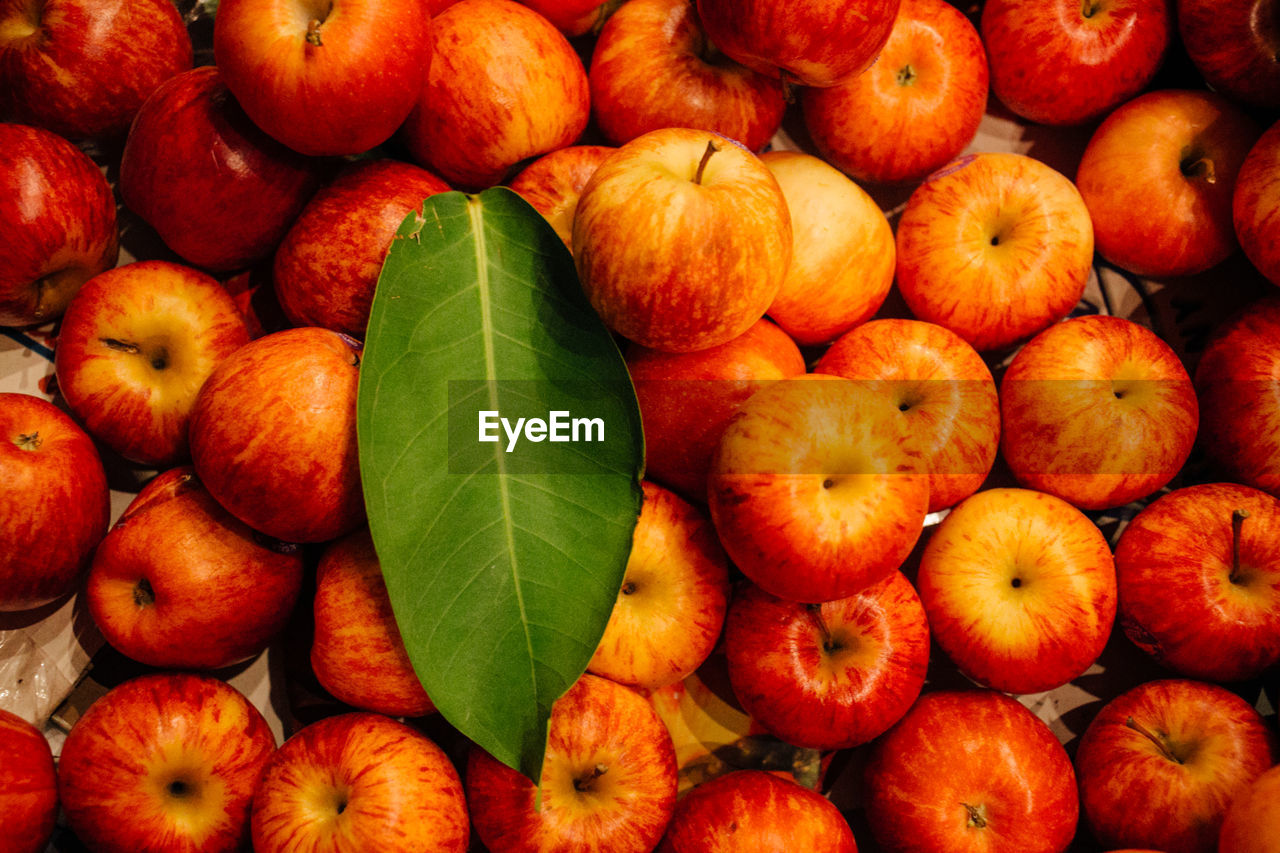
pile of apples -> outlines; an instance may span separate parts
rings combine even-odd
[[[0,610],[27,612],[78,592],[108,643],[156,671],[114,687],[74,724],[57,763],[32,724],[0,711],[0,852],[44,851],[58,816],[91,851],[641,851],[1064,851],[1093,837],[1100,850],[1249,853],[1280,850],[1280,747],[1274,725],[1229,686],[1276,676],[1280,662],[1280,295],[1256,300],[1216,333],[1192,373],[1150,329],[1117,316],[1074,316],[1096,258],[1157,281],[1212,271],[1240,249],[1262,277],[1280,286],[1280,12],[1275,0],[991,0],[967,11],[938,0],[221,0],[212,27],[212,65],[194,66],[189,26],[169,0],[0,0],[0,324],[18,330],[53,323],[57,406],[36,394],[0,393]],[[554,705],[540,786],[475,747],[445,750],[413,723],[435,710],[407,660],[365,522],[354,427],[361,344],[378,275],[395,228],[431,194],[504,184],[520,192],[572,251],[585,296],[625,347],[648,444],[643,506],[617,604],[587,673]],[[313,676],[351,711],[305,726],[278,746],[261,712],[218,675],[278,638],[299,606],[314,609]],[[745,770],[692,778],[715,707],[703,694],[717,672],[727,680],[729,738],[767,737],[824,756],[855,749],[864,837],[821,792],[786,773]],[[1058,689],[1088,671],[1117,629],[1169,672],[1105,703],[1069,753],[1018,697]],[[1026,122],[1090,129],[1078,172],[1066,176],[1030,155],[967,151],[990,93]],[[104,451],[157,474],[112,525]],[[167,252],[122,266],[116,196]],[[1205,87],[1149,90],[1167,55],[1188,55]],[[926,686],[931,650],[940,650],[974,688]],[[894,226],[859,183],[910,190]],[[1086,512],[1141,506],[1113,544]],[[1212,482],[1178,485],[1196,445],[1212,467]],[[785,121],[805,151],[766,150]]]

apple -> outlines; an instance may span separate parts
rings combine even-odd
[[[194,470],[211,495],[235,516],[259,532],[287,542],[322,542],[349,533],[364,524],[365,514],[357,457],[355,410],[359,360],[359,344],[336,332],[312,327],[299,327],[267,335],[240,348],[214,370],[198,395],[189,428]]]
[[[798,849],[812,853],[855,853],[858,849],[848,823],[835,805],[821,795],[794,782],[761,770],[743,769],[709,780],[690,791],[677,805],[667,832],[658,848],[658,853],[738,853],[749,850],[753,853],[789,853]]]
[[[895,266],[894,235],[887,219],[873,198],[831,165],[812,155],[790,151],[769,151],[760,158],[775,177],[787,202],[793,233],[792,259],[782,284],[767,313],[794,340],[802,346],[826,343],[869,319],[881,307],[893,282]]]
[[[423,87],[400,133],[414,161],[439,174],[453,186],[481,189],[500,183],[517,163],[575,143],[585,130],[591,110],[586,68],[565,37],[544,17],[513,0],[462,0],[443,11],[433,22],[433,59]]]
[[[1008,348],[1066,316],[1079,302],[1092,269],[1094,242],[1089,213],[1078,191],[1066,177],[1036,159],[1013,153],[986,153],[962,157],[929,177],[912,193],[897,225],[897,283],[910,311],[918,319],[948,327],[980,352]]]
[[[709,38],[728,56],[754,70],[806,86],[828,87],[855,77],[873,63],[889,37],[899,6],[899,0],[799,0],[793,3],[776,0],[697,0],[697,10]]]
[[[221,0],[214,23],[213,44],[215,61],[227,86],[253,122],[279,142],[305,155],[337,156],[362,153],[389,139],[408,115],[419,94],[432,57],[430,17],[423,0],[331,0],[321,3],[310,0]]]
[[[1280,496],[1280,343],[1280,298],[1270,297],[1248,305],[1216,330],[1201,356],[1196,368],[1195,383],[1202,413],[1201,446],[1208,458],[1231,480]]]
[[[1280,661],[1280,539],[1280,500],[1258,490],[1237,484],[1218,483],[1191,486],[1167,493],[1141,511],[1124,529],[1116,547],[1121,623],[1129,639],[1162,664],[1187,677],[1215,681],[1241,681],[1255,678]]]
[[[9,711],[0,708],[0,814],[5,815],[5,832],[0,841],[0,853],[43,853],[54,831],[58,809],[57,778],[53,756],[49,744],[41,732],[28,721]]]
[[[902,565],[922,532],[928,501],[928,483],[920,453],[900,434],[896,421],[884,417],[887,392],[882,383],[849,381],[820,373],[771,383],[748,399],[723,431],[708,479],[708,501],[711,517],[728,556],[748,578],[769,593],[788,600],[812,603],[844,599],[878,582]]]
[[[872,745],[865,773],[867,817],[876,842],[888,853],[1063,853],[1075,835],[1079,811],[1075,774],[1066,752],[1047,725],[1014,699],[991,690],[942,690],[924,694],[899,722]]]
[[[1239,171],[1233,198],[1233,222],[1240,245],[1248,258],[1272,283],[1280,285],[1280,121],[1276,121],[1258,140],[1246,157]]]
[[[569,37],[584,35],[599,28],[607,18],[611,11],[619,6],[621,0],[552,0],[519,0],[525,5],[536,11],[545,17],[558,29]]]
[[[88,435],[66,414],[42,398],[20,393],[0,393],[0,612],[32,609],[67,595],[76,588],[108,526],[110,515],[110,492],[99,452]]]
[[[193,47],[184,22],[172,0],[47,0],[38,4],[17,0],[0,1],[0,113],[20,122],[39,126],[69,138],[123,137],[140,106],[159,84],[193,66]]]
[[[72,300],[60,325],[55,350],[55,366],[59,390],[90,434],[127,459],[154,467],[169,467],[188,459],[187,431],[191,410],[202,384],[218,363],[250,340],[247,325],[229,293],[213,278],[194,269],[164,261],[142,261],[111,269],[87,281]]]
[[[977,31],[963,12],[944,0],[903,0],[890,36],[874,66],[849,80],[828,88],[804,88],[800,93],[804,124],[823,159],[860,181],[887,184],[916,183],[959,156],[974,138],[986,110],[989,74],[987,56]]]
[[[1194,445],[1198,424],[1198,405],[1190,378],[1175,352],[1153,332],[1131,321],[1115,316],[1092,315],[1077,317],[1046,329],[1021,349],[1002,377],[1000,396],[1003,428],[1000,452],[1021,485],[1053,494],[1085,510],[1114,507],[1148,496],[1165,485],[1179,472]]]
[[[89,612],[105,639],[125,656],[150,666],[177,669],[218,669],[253,658],[284,629],[301,589],[304,563],[300,549],[263,541],[214,501],[188,465],[168,470],[151,481],[135,497],[95,551],[85,591]]]
[[[709,520],[700,511],[670,491],[646,480],[642,482],[644,497],[621,587],[601,639],[588,665],[589,671],[617,682],[644,689],[658,688],[686,679],[710,655],[720,636],[728,601],[729,588],[727,560]]]
[[[250,806],[256,782],[277,745],[265,718],[239,691],[222,681],[204,675],[174,672],[143,675],[116,686],[92,704],[67,735],[58,764],[59,795],[68,825],[89,849],[103,853],[149,850],[199,850],[208,853],[234,853],[249,841]]]
[[[1273,112],[1280,108],[1280,6],[1273,0],[1177,0],[1176,6],[1179,31],[1187,53],[1208,84],[1215,90],[1233,99]]]
[[[1013,112],[1033,122],[1052,125],[1076,125],[1096,121],[1145,90],[1161,66],[1170,45],[1174,26],[1171,0],[992,0],[983,5],[981,16],[982,39],[989,53],[992,91]]]
[[[581,192],[600,164],[614,149],[608,146],[592,145],[573,145],[542,155],[519,172],[508,184],[509,188],[518,193],[546,219],[568,248],[572,251],[572,226]]]
[[[96,164],[80,150],[52,132],[24,125],[0,123],[0,227],[5,235],[6,250],[0,258],[0,326],[24,326],[56,320],[83,282],[117,263],[118,239],[115,203],[111,188]]]
[[[1256,778],[1247,790],[1235,797],[1228,808],[1220,833],[1217,849],[1218,853],[1266,853],[1275,849],[1275,840],[1280,837],[1280,765],[1266,771]]]
[[[469,753],[465,777],[467,800],[477,836],[492,853],[647,853],[655,848],[669,821],[676,800],[676,763],[670,735],[648,702],[637,692],[604,678],[585,673],[552,707],[546,752],[538,786],[475,745]]]
[[[158,87],[139,110],[126,141],[120,166],[119,187],[124,203],[155,229],[167,246],[192,265],[214,271],[230,271],[243,268],[269,256],[320,182],[316,163],[300,156],[267,136],[252,123],[228,91],[217,68],[205,66],[177,75]]]
[[[415,717],[432,713],[436,709],[411,666],[392,608],[373,543],[367,528],[361,528],[327,545],[316,568],[316,589],[313,603],[314,631],[310,654],[311,666],[321,686],[340,701],[358,708],[392,716]]]
[[[744,710],[780,739],[795,746],[823,750],[843,749],[867,743],[880,735],[905,714],[922,691],[929,660],[929,625],[917,591],[901,572],[894,571],[882,581],[850,597],[816,605],[784,601],[750,584],[737,588],[726,620],[724,643],[732,688]]]
[[[1241,698],[1223,688],[1193,680],[1171,679],[1143,683],[1114,698],[1101,709],[1080,738],[1076,756],[1081,802],[1088,824],[1101,844],[1112,847],[1148,847],[1171,853],[1214,853],[1226,808],[1280,758],[1274,735],[1257,711]]]
[[[736,140],[752,151],[759,151],[770,141],[781,123],[786,104],[781,83],[725,58],[706,36],[690,0],[630,0],[608,18],[592,51],[589,79],[592,109],[598,129],[614,144],[622,144],[650,131],[668,127],[694,128],[711,131]]]
[[[273,265],[274,290],[287,319],[295,326],[319,326],[363,339],[372,299],[382,265],[397,228],[412,210],[422,211],[425,198],[450,189],[442,179],[414,165],[387,159],[354,162],[309,200],[276,249]]]
[[[1116,109],[1097,127],[1086,147],[1077,172],[1077,185],[1092,218],[1098,252],[1113,264],[1140,276],[1155,278],[1189,275],[1207,270],[1232,254],[1237,247],[1232,217],[1232,201],[1237,172],[1261,131],[1250,117],[1220,94],[1194,90],[1162,90],[1143,94]]]
[[[934,530],[921,557],[917,584],[934,640],[966,676],[983,685],[1008,693],[1025,694],[1052,690],[1081,676],[1101,654],[1111,634],[1117,610],[1116,569],[1107,539],[1088,517],[1058,497],[1025,489],[999,488],[978,492],[955,507]]]
[[[590,303],[611,329],[636,343],[654,349],[682,352],[709,348],[736,338],[763,316],[781,286],[791,259],[792,230],[786,200],[777,182],[759,158],[734,141],[706,131],[683,128],[651,131],[621,146],[602,163],[581,193],[574,222],[572,247],[579,277]]]
[[[992,375],[979,354],[959,336],[936,324],[916,320],[888,318],[870,321],[849,331],[829,347],[815,366],[814,372],[882,383],[889,393],[887,402],[898,412],[885,415],[899,418],[902,430],[918,443],[928,461],[929,509],[931,513],[953,505],[978,490],[994,465],[999,443],[1000,421],[998,394]]]

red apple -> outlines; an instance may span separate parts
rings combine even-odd
[[[303,556],[299,549],[266,542],[215,502],[188,466],[163,472],[140,491],[96,549],[85,590],[90,614],[106,640],[125,655],[152,667],[181,669],[219,669],[257,656],[286,626],[302,584]]]
[[[1249,260],[1273,283],[1280,285],[1280,120],[1263,134],[1248,154],[1238,173],[1233,200],[1233,223],[1241,246]]]
[[[72,300],[60,326],[55,351],[57,383],[70,408],[93,436],[126,458],[155,468],[179,464],[189,457],[187,430],[196,395],[215,366],[250,339],[246,323],[229,293],[212,277],[180,265],[162,261],[144,261],[113,268],[89,280]]]
[[[1190,90],[1162,90],[1139,96],[1113,111],[1094,132],[1079,164],[1076,183],[1092,218],[1098,252],[1111,263],[1141,276],[1157,278],[1199,273],[1226,259],[1237,247],[1232,217],[1232,199],[1238,170],[1261,131],[1250,117],[1219,94]]]
[[[832,86],[856,76],[873,63],[889,37],[900,3],[896,0],[697,0],[697,9],[709,37],[726,55],[757,71],[807,86]]]
[[[746,769],[726,774],[697,786],[679,802],[657,853],[790,853],[799,849],[811,853],[855,853],[858,849],[848,823],[838,809],[826,798],[793,782],[763,771]]]
[[[899,220],[897,234],[897,280],[900,291],[915,317],[947,327],[980,351],[1006,348],[1038,332],[1070,313],[1082,296],[1092,268],[1094,240],[1089,211],[1069,179],[1032,157],[1007,153],[985,153],[963,157],[931,176],[913,192]]]
[[[989,0],[982,8],[981,31],[991,62],[991,87],[998,98],[1015,113],[1034,122],[1053,125],[1075,125],[1095,121],[1144,90],[1158,71],[1170,44],[1174,26],[1172,0],[1002,0]]]
[[[1068,756],[1047,725],[1015,700],[992,690],[927,692],[889,732],[873,744],[866,771],[866,808],[873,835],[885,853],[1063,853],[1075,835],[1079,811],[1075,775]]]
[[[539,786],[475,746],[470,751],[466,773],[466,794],[477,836],[492,853],[646,853],[656,846],[671,817],[676,795],[676,765],[670,734],[647,701],[629,688],[587,673],[552,705],[547,746]]]
[[[938,325],[913,320],[881,319],[861,325],[841,337],[822,355],[814,372],[883,383],[889,394],[888,404],[898,411],[902,429],[915,441],[928,461],[929,513],[951,506],[978,490],[992,469],[997,454],[1000,431],[999,401],[994,380],[982,357],[960,337]]]
[[[598,28],[609,13],[610,7],[617,7],[619,0],[552,0],[520,0],[521,3],[533,9],[545,17],[567,36],[580,36]]]
[[[782,283],[791,260],[792,231],[786,201],[775,178],[757,157],[732,140],[705,131],[673,128],[649,132],[620,147],[601,164],[581,194],[573,227],[573,252],[582,286],[592,305],[611,329],[644,347],[679,352],[705,349],[736,338],[763,316]]]
[[[5,250],[0,259],[0,326],[22,326],[47,322],[60,316],[82,282],[115,265],[118,255],[116,210],[111,188],[96,164],[72,144],[51,132],[22,125],[0,123],[0,229],[5,235]]]
[[[1256,710],[1239,697],[1222,688],[1191,680],[1163,680],[1143,683],[1105,704],[1080,739],[1076,756],[1081,802],[1090,828],[1101,843],[1111,847],[1148,847],[1171,853],[1213,853],[1226,809],[1255,779],[1280,759],[1274,736]]]
[[[214,678],[188,673],[163,673],[142,676],[118,685],[94,702],[68,733],[58,764],[59,794],[68,825],[89,849],[103,853],[162,850],[186,853],[235,853],[249,841],[250,804],[256,782],[275,748],[275,738],[261,713],[236,689]]]
[[[1149,329],[1118,316],[1092,315],[1071,319],[1045,330],[1020,350],[1002,378],[1000,393],[1003,428],[1000,451],[1019,484],[1056,495],[1083,509],[1098,509],[1118,506],[1156,492],[1176,475],[1189,455],[1197,433],[1198,408],[1191,380],[1175,352]]]
[[[1024,694],[1052,690],[1082,675],[1101,654],[1111,634],[1117,607],[1116,569],[1106,537],[1088,517],[1064,501],[1047,494],[1021,489],[991,489],[974,494],[955,507],[936,528],[922,555],[917,582],[933,638],[964,674],[981,684],[1007,693]]]
[[[215,20],[213,42],[215,60],[227,85],[253,122],[282,144],[306,155],[348,155],[364,152],[389,139],[407,116],[421,90],[432,57],[430,19],[424,0],[329,0],[319,3],[308,0],[221,0]]]
[[[386,716],[361,712],[322,719],[299,730],[270,758],[254,791],[251,822],[254,853],[356,853],[409,850],[425,853],[464,853],[468,847],[470,829],[463,789],[456,770],[443,750],[423,734]]]
[[[1274,0],[1177,0],[1178,28],[1187,53],[1210,86],[1228,97],[1271,111],[1280,110],[1280,5]]]
[[[694,5],[687,0],[631,0],[618,9],[605,23],[592,53],[589,77],[593,115],[602,134],[618,145],[650,131],[670,126],[708,130],[736,140],[754,152],[763,148],[778,130],[786,104],[781,83],[725,58],[708,39],[699,22]]]
[[[384,259],[397,229],[411,210],[422,211],[424,199],[451,188],[432,173],[407,163],[378,158],[354,163],[312,197],[290,228],[275,253],[273,269],[274,291],[287,318],[293,325],[325,327],[363,340],[374,292]]]
[[[392,716],[416,717],[432,713],[436,709],[414,672],[393,614],[377,555],[367,528],[362,528],[329,544],[318,561],[314,602],[314,632],[310,655],[311,666],[320,684],[337,699],[355,707]]]
[[[986,53],[975,27],[959,9],[944,0],[903,0],[894,28],[875,65],[836,87],[802,89],[800,96],[805,126],[822,158],[860,181],[889,184],[919,181],[960,155],[976,134],[987,105],[989,72]]]
[[[43,734],[30,723],[12,712],[0,709],[0,814],[4,814],[5,830],[0,839],[0,853],[43,853],[54,831],[58,809],[57,778],[52,751]]]
[[[1222,825],[1217,848],[1218,853],[1268,853],[1275,850],[1275,840],[1280,837],[1280,765],[1267,771],[1255,779],[1248,789],[1236,796],[1231,802]]]
[[[365,516],[357,458],[355,408],[360,356],[357,343],[333,331],[302,326],[268,335],[240,348],[215,369],[198,395],[190,426],[191,451],[196,474],[217,501],[255,530],[288,542],[319,542],[339,537],[363,525]]]
[[[585,67],[566,38],[539,14],[513,0],[464,0],[447,8],[433,22],[433,57],[426,81],[401,133],[413,159],[459,187],[482,188],[500,183],[518,162],[573,144],[585,129],[589,116],[589,91]]]
[[[91,439],[69,416],[42,398],[20,393],[0,393],[0,612],[33,609],[74,591],[110,521],[110,493],[100,456]]]
[[[120,167],[119,189],[126,205],[154,228],[170,249],[195,266],[217,271],[239,270],[270,255],[316,188],[319,178],[315,164],[276,142],[253,125],[226,88],[216,67],[200,67],[172,78],[155,90],[139,111],[127,139]]]
[[[516,175],[508,184],[509,188],[521,195],[547,220],[568,248],[572,249],[572,234],[573,222],[581,192],[600,164],[614,149],[606,146],[588,145],[576,145],[559,149],[536,159]]]
[[[71,138],[123,136],[142,103],[160,83],[192,67],[194,50],[184,22],[172,0],[50,0],[37,4],[16,0],[0,0],[0,114]]]

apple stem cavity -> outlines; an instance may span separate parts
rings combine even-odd
[[[968,824],[975,828],[982,829],[987,827],[987,823],[980,807],[974,806],[967,803],[961,803],[968,813]]]
[[[134,588],[133,595],[136,606],[140,608],[152,606],[155,602],[155,595],[154,590],[148,579],[144,578],[139,579]]]
[[[1240,542],[1243,523],[1250,515],[1249,511],[1242,508],[1238,508],[1233,511],[1232,518],[1232,569],[1229,579],[1231,583],[1238,585],[1242,583],[1243,579],[1240,573]]]
[[[1151,741],[1165,758],[1180,765],[1184,763],[1169,747],[1165,739],[1138,722],[1132,717],[1127,717],[1125,725],[1129,728],[1139,733]]]
[[[608,772],[608,766],[602,763],[597,763],[590,773],[575,779],[573,784],[576,791],[581,792],[585,792],[591,790],[594,782]]]
[[[39,449],[42,443],[38,431],[35,432],[19,434],[13,442],[20,450],[29,451],[34,451]]]
[[[701,158],[692,180],[696,184],[701,185],[705,169],[709,160],[712,155],[720,150],[713,140],[709,140],[706,149]]]
[[[1216,171],[1214,161],[1204,155],[1201,150],[1188,147],[1184,150],[1180,165],[1180,169],[1183,175],[1189,178],[1202,180],[1209,184],[1216,184]]]

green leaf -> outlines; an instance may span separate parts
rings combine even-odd
[[[401,225],[381,272],[367,332],[357,401],[360,462],[370,526],[400,631],[417,675],[446,719],[496,758],[538,781],[551,705],[583,673],[606,624],[622,579],[640,506],[643,447],[638,406],[618,347],[583,295],[568,251],[544,219],[514,192],[496,187],[473,197],[454,192],[433,196]],[[574,441],[536,441],[525,433],[513,444],[499,425],[497,441],[480,441],[485,410],[514,423],[558,411],[602,427],[602,436],[582,427]],[[572,437],[571,422],[559,434]]]

